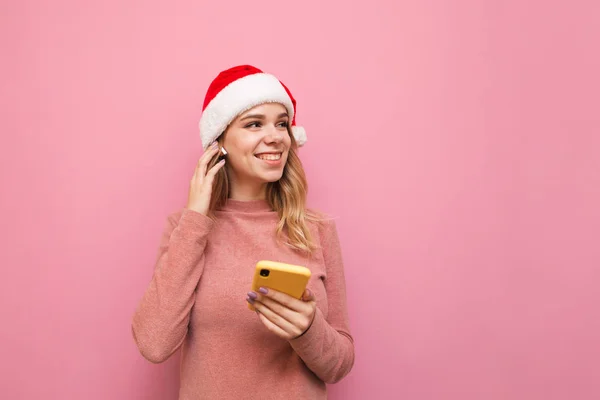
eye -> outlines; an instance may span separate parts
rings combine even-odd
[[[247,128],[259,128],[261,126],[259,121],[254,121],[249,123],[244,127]]]
[[[287,128],[289,124],[288,121],[283,121],[279,123],[278,126],[282,127]]]

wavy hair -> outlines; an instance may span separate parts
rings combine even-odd
[[[281,178],[277,181],[267,183],[266,199],[271,208],[278,213],[279,219],[276,229],[276,234],[278,239],[294,249],[310,254],[317,248],[307,224],[308,221],[318,222],[322,221],[322,216],[314,211],[306,209],[306,200],[308,189],[307,179],[301,162],[296,151],[297,144],[289,126],[288,133],[291,139],[291,146],[288,153],[288,158]],[[222,208],[225,204],[229,196],[229,188],[230,184],[226,170],[229,165],[225,164],[218,172],[214,178],[211,200],[209,208],[209,217],[215,218],[214,212]],[[219,161],[219,153],[209,161],[208,170]],[[219,145],[222,146],[224,134],[218,138]],[[287,235],[287,240],[283,241],[284,231]]]

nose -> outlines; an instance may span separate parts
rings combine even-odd
[[[267,142],[272,143],[279,143],[283,141],[283,132],[276,128],[278,127],[273,126],[269,131],[266,137]]]

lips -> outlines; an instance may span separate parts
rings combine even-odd
[[[266,153],[261,153],[255,154],[255,157],[262,160],[267,161],[277,161],[281,159],[282,153],[280,152],[270,152]]]

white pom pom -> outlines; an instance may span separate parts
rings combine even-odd
[[[292,132],[296,141],[298,145],[298,146],[302,146],[306,143],[307,139],[306,130],[302,127],[296,126],[292,126]]]

